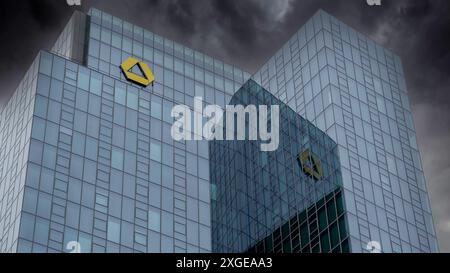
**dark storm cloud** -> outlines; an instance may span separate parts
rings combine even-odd
[[[86,10],[93,6],[142,26],[156,33],[254,72],[301,26],[320,8],[328,12],[393,51],[402,58],[409,92],[431,200],[442,251],[450,251],[450,203],[448,199],[450,192],[450,157],[447,151],[450,146],[450,45],[449,41],[450,27],[450,0],[382,0],[382,7],[367,6],[366,0],[178,0],[85,0],[81,9]],[[3,1],[0,19],[1,24],[0,45],[1,62],[0,69],[0,86],[3,99],[13,91],[39,49],[49,49],[66,22],[74,8],[66,6],[65,0],[15,1]]]
[[[0,24],[1,28],[0,35],[0,99],[3,101],[14,91],[21,79],[40,49],[49,49],[68,18],[72,11],[66,8],[65,2],[47,0],[49,1],[3,1],[0,13]]]

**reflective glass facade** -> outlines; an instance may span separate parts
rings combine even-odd
[[[71,241],[80,242],[81,252],[211,252],[210,196],[208,143],[200,141],[174,142],[170,134],[173,119],[170,114],[173,104],[193,105],[193,96],[202,96],[206,103],[223,105],[250,75],[239,69],[170,41],[93,8],[86,17],[76,12],[51,52],[41,52],[31,72],[2,113],[2,143],[9,143],[2,146],[1,218],[2,251],[21,252],[55,252],[70,251],[66,245]],[[146,88],[127,82],[118,67],[129,56],[145,62],[155,74],[155,82]]]
[[[277,211],[267,207],[269,218],[260,218],[263,213],[249,194],[242,197],[251,204],[243,219],[238,219],[231,233],[211,232],[211,202],[216,202],[221,193],[215,171],[210,171],[210,153],[207,141],[174,142],[169,133],[173,121],[169,113],[175,104],[193,105],[193,96],[201,96],[207,104],[225,105],[250,76],[244,71],[181,45],[96,9],[91,9],[88,15],[76,12],[50,52],[41,52],[33,63],[11,99],[0,111],[0,252],[65,252],[69,241],[79,241],[82,252],[208,252],[212,250],[211,237],[220,238],[223,251],[247,251],[281,227],[313,206],[319,211],[318,201],[334,188],[316,195],[291,198],[278,191]],[[349,249],[353,252],[364,252],[369,241],[380,241],[383,252],[433,252],[438,250],[422,167],[401,63],[398,57],[327,14],[320,11],[285,44],[253,77],[256,82],[313,124],[337,143],[345,213],[348,221],[347,237],[340,235],[340,250]],[[144,88],[126,81],[118,66],[130,56],[146,63],[155,75],[155,82]],[[255,168],[251,173],[257,175],[291,174],[300,176],[298,163],[294,159],[299,150],[282,150],[279,158],[291,158],[291,164],[280,160],[280,168],[266,170],[251,157],[246,167]],[[329,222],[326,229],[331,239],[334,222]],[[288,233],[293,240],[296,227],[292,224]],[[253,235],[249,225],[262,227]],[[230,243],[231,238],[244,238],[235,244]],[[291,251],[299,245],[291,241]],[[310,251],[318,244],[309,245]]]
[[[0,112],[0,221],[0,252],[14,252],[17,248],[19,230],[21,221],[22,202],[24,193],[24,188],[26,177],[30,142],[30,138],[32,130],[32,120],[34,109],[34,98],[37,82],[37,77],[39,62],[39,57],[32,64],[7,104],[3,106]]]
[[[315,204],[293,217],[280,227],[275,229],[274,232],[256,244],[247,251],[249,253],[349,253],[350,251],[343,197],[342,190],[340,187],[321,199]]]
[[[337,144],[326,135],[252,80],[249,80],[231,99],[230,105],[269,105],[280,105],[279,148],[272,152],[261,152],[260,141],[223,141],[215,140],[210,142],[210,159],[211,181],[213,189],[212,204],[212,238],[214,252],[245,252],[279,228],[294,217],[316,203],[342,185]],[[316,226],[323,219],[327,222],[325,210],[317,204],[319,214],[312,208],[308,210],[309,227],[305,224],[307,228],[309,247],[304,238],[304,248],[308,247],[312,251],[331,251],[330,246],[320,248],[320,236],[329,236],[325,225]],[[322,176],[318,180],[304,170],[298,156],[306,150],[315,157],[322,171]],[[290,245],[290,236],[284,233],[286,252],[290,252],[294,249],[299,252],[297,244]],[[330,209],[329,225],[335,222],[337,213],[335,208]],[[341,205],[340,216],[345,227],[344,211]],[[292,238],[295,238],[295,228],[292,228]],[[275,248],[279,247],[277,243],[269,245]],[[297,239],[300,234],[297,227]],[[225,126],[224,131],[231,129]],[[250,127],[248,121],[246,127]],[[267,245],[267,251],[271,251]]]
[[[321,10],[320,11],[311,19],[255,74],[254,79],[269,91],[325,132],[338,143],[344,186],[344,194],[351,238],[351,248],[353,252],[365,252],[369,241],[379,241],[384,252],[434,252],[438,250],[429,201],[416,139],[413,121],[400,58]]]

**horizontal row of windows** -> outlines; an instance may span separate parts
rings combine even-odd
[[[54,219],[50,216],[53,214],[60,216],[64,214],[65,224],[73,228],[92,233],[93,228],[99,228],[92,224],[94,215],[93,210],[102,213],[105,217],[108,215],[137,225],[143,228],[147,228],[168,235],[173,236],[173,204],[169,204],[174,200],[172,193],[165,189],[159,191],[160,196],[159,199],[163,199],[162,205],[158,208],[150,205],[148,209],[143,209],[146,205],[137,205],[134,199],[111,192],[106,196],[102,194],[88,191],[93,190],[92,186],[84,183],[77,185],[75,180],[71,180],[76,183],[73,185],[69,184],[70,190],[70,200],[77,199],[78,203],[69,202],[63,207],[56,204],[52,204],[52,195],[32,189],[33,188],[25,187],[23,210],[34,215],[47,219]],[[208,226],[210,225],[209,206],[207,203],[191,198],[187,198],[186,204],[181,205],[187,207],[186,219]],[[80,223],[80,212],[86,213]],[[163,219],[163,227],[161,231],[161,216]],[[152,192],[153,196],[159,192]],[[175,198],[175,205],[178,206],[177,202]],[[100,217],[96,214],[96,218]]]
[[[156,182],[146,180],[112,169],[109,176],[108,187],[106,189],[112,192],[132,199],[136,199],[138,195],[142,197],[148,196],[148,203],[156,207],[161,207],[164,201],[163,209],[173,213],[173,205],[172,201],[174,194],[174,189],[173,185],[166,182],[160,183],[161,180],[153,179]],[[82,180],[90,184],[83,184],[85,188],[93,189],[92,181],[85,179],[81,180],[73,177],[69,177],[69,185],[67,189],[60,181],[55,178],[61,176],[52,170],[29,162],[27,170],[27,174],[26,185],[46,193],[53,194],[55,190],[67,190],[69,200],[76,203],[80,203]],[[208,203],[210,198],[209,187],[209,182],[188,174],[186,179],[182,181],[181,187],[185,188],[182,193],[189,198],[198,199],[204,202]],[[169,181],[174,178],[167,178],[171,170],[165,169],[169,172],[165,172],[162,176],[155,171],[153,175],[161,177],[165,181]],[[176,180],[175,194],[179,194],[180,181]],[[162,198],[160,194],[163,189],[168,199]],[[86,203],[82,202],[81,204],[89,206],[93,203]]]
[[[101,246],[95,245],[95,241],[107,240],[106,244],[114,243],[106,252],[117,252],[116,248],[120,246],[127,248],[130,252],[139,248],[142,252],[173,252],[174,246],[174,240],[180,240],[179,235],[169,236],[150,230],[153,228],[157,228],[161,225],[165,226],[171,223],[160,222],[156,215],[149,213],[152,223],[148,231],[140,229],[130,223],[111,217],[104,224],[107,230],[105,238],[93,236],[92,232],[74,229],[68,226],[63,226],[63,232],[55,231],[51,231],[50,227],[54,224],[47,220],[24,212],[21,219],[22,226],[20,232],[18,252],[46,252],[50,250],[45,246],[51,246],[55,247],[55,243],[60,247],[54,250],[68,252],[72,249],[67,249],[69,242],[74,241],[80,243],[80,250],[82,253],[95,252],[101,252]],[[199,247],[207,250],[210,249],[210,235],[209,228],[205,226],[191,221],[187,221],[186,228],[187,235],[185,244],[195,247]],[[89,213],[79,218],[83,222],[92,221],[92,211],[84,210]],[[33,242],[33,249],[31,249],[31,242]]]
[[[216,71],[221,74],[236,75],[234,76],[241,75],[242,71],[236,68],[198,52],[166,39],[145,30],[141,28],[122,21],[118,18],[114,17],[113,21],[117,23],[111,25],[111,22],[105,22],[100,19],[101,15],[91,17],[90,32],[92,37],[96,37],[97,39],[109,44],[113,41],[120,49],[121,47],[118,42],[121,38],[131,44],[131,40],[147,46],[154,47],[164,51],[164,52],[178,56],[185,59],[187,61],[194,62],[198,65],[203,66]],[[111,17],[110,15],[104,14],[104,16]]]
[[[167,86],[182,92],[188,92],[189,90],[185,91],[184,83],[184,78],[195,79],[196,81],[232,95],[237,88],[245,79],[234,82],[219,75],[211,73],[200,68],[189,64],[181,60],[163,55],[155,50],[155,58],[152,56],[141,56],[134,54],[133,55],[142,60],[150,67],[155,77],[155,81],[159,83],[163,83]],[[91,40],[90,48],[92,47],[89,57],[88,66],[93,68],[100,69],[99,61],[111,65],[111,70],[107,67],[104,69],[107,74],[111,74],[115,77],[119,78],[123,78],[119,65],[131,55],[101,44],[100,48],[95,40]]]
[[[174,180],[172,162],[168,162],[169,166],[148,159],[148,155],[143,156],[148,162],[141,163],[137,161],[137,154],[118,148],[112,147],[111,151],[105,151],[109,153],[106,158],[102,154],[103,161],[105,160],[109,162],[108,158],[110,155],[110,163],[112,168],[135,176],[139,172],[149,174],[150,180],[155,183],[161,184],[161,181],[167,188],[173,188]],[[95,184],[97,178],[97,162],[99,158],[95,156],[96,151],[90,150],[84,156],[74,154],[68,154],[65,152],[63,157],[58,157],[58,165],[68,168],[69,172],[72,177],[85,180]],[[30,146],[29,161],[51,169],[55,169],[57,165],[57,147],[36,140],[32,140]],[[186,172],[205,180],[209,180],[209,161],[190,153],[186,153]],[[153,157],[158,157],[157,151],[153,151]],[[168,156],[173,157],[173,153],[169,151]],[[90,144],[95,145],[94,141]]]

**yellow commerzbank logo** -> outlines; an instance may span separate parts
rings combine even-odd
[[[154,81],[154,76],[148,65],[143,62],[139,61],[132,57],[130,57],[124,61],[120,66],[124,74],[126,79],[130,81],[143,86],[146,87],[151,83]],[[131,69],[137,65],[142,73],[143,76],[135,74],[136,73],[131,72]]]
[[[323,177],[323,172],[320,161],[307,149],[299,154],[298,157],[301,167],[304,173],[314,178],[314,180],[318,181],[322,179]]]

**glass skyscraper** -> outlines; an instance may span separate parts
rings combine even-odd
[[[78,242],[82,252],[211,252],[212,248],[210,186],[215,173],[210,172],[209,145],[207,141],[173,141],[170,132],[173,120],[169,112],[176,103],[193,106],[194,96],[203,97],[205,103],[224,106],[250,77],[249,73],[164,38],[96,9],[91,9],[87,15],[76,11],[51,50],[40,52],[9,101],[0,112],[0,252],[58,252],[71,251],[71,241]],[[337,204],[343,200],[348,227],[346,231],[349,249],[353,252],[363,252],[368,241],[379,241],[384,252],[437,252],[436,238],[403,74],[399,58],[323,12],[319,12],[252,77],[256,82],[328,135],[337,144],[342,186],[316,202],[301,207],[305,213],[321,209],[320,202]],[[146,88],[127,81],[119,67],[129,56],[148,64],[156,80]],[[228,248],[223,251],[269,251],[272,246],[256,242],[277,233],[276,226],[268,226],[263,234],[254,240],[258,249]],[[278,224],[283,227],[291,218],[280,212]],[[302,214],[299,210],[297,226],[302,227]],[[293,156],[298,150],[284,152]],[[258,217],[249,213],[250,218]]]
[[[376,241],[380,243],[382,252],[437,252],[438,248],[426,186],[402,67],[399,57],[370,40],[323,11],[319,11],[252,77],[270,92],[331,137],[339,145],[339,155],[342,171],[345,205],[348,216],[351,247],[351,252],[365,252],[369,242]]]
[[[1,113],[0,194],[0,252],[54,252],[71,251],[69,241],[78,242],[82,252],[211,252],[210,192],[208,143],[204,141],[173,142],[170,131],[173,121],[171,110],[174,104],[193,105],[193,96],[202,96],[207,104],[224,105],[250,75],[237,68],[168,40],[93,8],[88,15],[76,12],[50,52],[41,51],[17,90]],[[145,88],[126,81],[119,65],[130,56],[142,61],[150,67],[155,77],[154,83]]]
[[[260,141],[216,140],[210,142],[210,165],[212,188],[212,243],[214,252],[324,252],[349,252],[346,218],[342,194],[342,181],[337,144],[328,136],[312,124],[301,117],[290,108],[250,79],[231,99],[230,105],[254,106],[279,105],[280,109],[279,132],[279,148],[272,152],[260,151]],[[234,129],[225,127],[224,131]],[[249,114],[248,130],[251,118]]]

